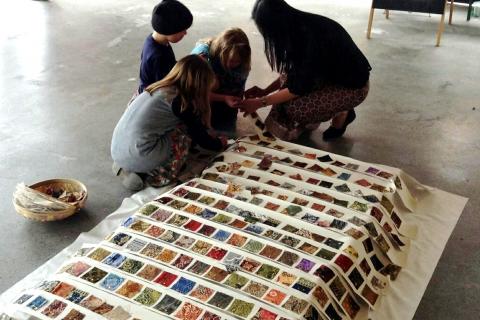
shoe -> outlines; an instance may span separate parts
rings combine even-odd
[[[146,184],[147,182],[149,186],[156,188],[164,187],[165,186],[172,183],[172,180],[169,179],[159,175],[160,176],[148,176],[146,179]]]
[[[351,109],[353,110],[349,110],[347,116],[343,125],[342,128],[336,128],[332,126],[331,126],[326,130],[323,133],[323,140],[327,140],[326,141],[338,138],[342,136],[345,132],[348,125],[355,120],[356,116],[355,110]]]
[[[133,172],[129,172],[125,170],[120,167],[115,163],[113,163],[112,168],[113,174],[122,178],[122,185],[128,189],[132,191],[138,191],[143,189],[144,187],[143,179],[137,174]]]

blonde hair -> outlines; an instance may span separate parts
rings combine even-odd
[[[181,100],[181,112],[185,111],[191,104],[193,108],[194,113],[200,116],[203,124],[209,128],[211,127],[210,121],[211,113],[209,99],[209,94],[215,82],[215,75],[208,63],[200,57],[196,55],[188,55],[177,62],[170,72],[163,79],[148,86],[145,90],[151,94],[161,88],[172,86],[176,87]]]
[[[226,67],[228,60],[232,58],[237,54],[241,61],[241,66],[244,71],[249,71],[251,67],[251,50],[248,38],[242,29],[238,28],[228,28],[216,37],[208,41],[210,48],[210,54],[211,58],[218,58],[224,69],[228,69]]]

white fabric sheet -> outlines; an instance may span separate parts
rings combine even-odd
[[[412,241],[407,266],[401,271],[397,280],[392,282],[389,291],[381,300],[379,308],[370,314],[372,320],[390,319],[395,320],[412,319],[445,246],[465,206],[468,199],[436,189],[431,189],[431,192],[421,195],[415,213],[408,215],[408,222],[418,226],[417,238]],[[134,212],[142,205],[161,193],[166,192],[168,188],[157,189],[149,188],[123,200],[120,208],[106,218],[102,222],[89,232],[81,234],[73,243],[43,265],[3,293],[0,297],[0,307],[3,312],[9,313],[7,307],[8,303],[15,299],[23,289],[33,286],[50,274],[55,272],[65,260],[79,249],[85,243],[97,243],[120,225],[123,220]]]

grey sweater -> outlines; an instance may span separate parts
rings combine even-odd
[[[170,141],[166,133],[176,127],[181,121],[172,111],[172,100],[177,94],[176,88],[171,87],[169,88],[162,88],[156,91],[151,95],[147,92],[143,92],[129,105],[114,129],[111,146],[111,155],[113,159],[119,166],[128,171],[143,173],[148,173],[166,162],[170,156]]]

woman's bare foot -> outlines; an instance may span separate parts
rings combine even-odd
[[[343,128],[344,125],[348,114],[348,111],[344,111],[337,114],[332,118],[332,124],[331,124],[334,128],[339,129]]]

